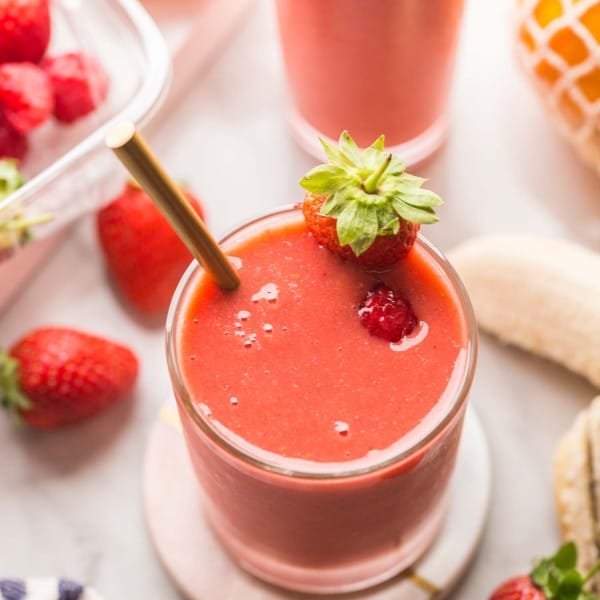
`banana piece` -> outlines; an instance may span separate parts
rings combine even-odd
[[[588,572],[600,558],[600,399],[600,395],[591,404],[589,408],[578,415],[572,427],[563,437],[557,446],[554,458],[554,484],[558,518],[563,539],[575,542],[578,548],[578,566],[582,572]],[[600,591],[600,576],[596,575],[593,582],[595,592]]]
[[[596,386],[600,387],[600,254],[563,240],[529,235],[493,235],[473,239],[460,245],[448,253],[448,258],[460,275],[470,296],[480,326],[505,341],[555,361],[588,379]]]

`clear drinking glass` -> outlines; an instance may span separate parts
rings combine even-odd
[[[390,578],[415,562],[435,539],[445,515],[449,485],[455,462],[467,397],[473,377],[477,345],[476,326],[470,302],[456,273],[443,256],[421,236],[417,242],[429,255],[456,295],[466,333],[466,346],[452,376],[455,384],[447,387],[444,400],[428,421],[429,425],[409,440],[369,458],[333,463],[322,463],[291,458],[264,451],[244,441],[210,419],[202,408],[201,399],[193,395],[183,376],[180,346],[183,319],[197,283],[204,275],[202,267],[195,263],[190,266],[175,293],[167,320],[167,353],[169,369],[189,454],[202,489],[206,516],[222,544],[242,567],[263,579],[290,589],[316,593],[345,592],[364,588]],[[252,221],[230,233],[221,241],[224,251],[266,230],[302,217],[298,208],[285,207]],[[207,339],[207,345],[219,342]]]
[[[446,106],[464,0],[275,0],[291,103],[290,120],[295,137],[301,146],[313,155],[321,157],[318,136],[333,139],[343,130],[348,130],[360,146],[367,146],[382,133],[386,135],[386,146],[410,165],[422,161],[440,146],[446,134]]]

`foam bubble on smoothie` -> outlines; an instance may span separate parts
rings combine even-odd
[[[238,405],[239,401],[237,397],[233,396],[230,399],[230,403],[235,406]]]
[[[265,300],[268,302],[272,303],[276,302],[279,294],[279,289],[277,285],[273,283],[267,283],[256,293],[251,297],[252,302],[257,303],[261,300]]]
[[[419,344],[426,338],[429,331],[428,323],[420,321],[414,331],[409,335],[403,338],[400,342],[396,343],[391,342],[390,345],[391,350],[398,352],[405,351]]]
[[[205,404],[200,402],[199,407],[202,413],[209,419],[212,415],[212,410]]]
[[[228,256],[228,258],[231,264],[238,270],[242,268],[243,264],[241,258],[233,256]]]
[[[349,429],[349,424],[343,421],[336,421],[334,424],[334,429],[339,435],[344,436],[348,435]]]
[[[265,333],[271,333],[273,330],[273,326],[271,325],[272,324],[266,323],[263,325],[263,329]]]
[[[237,314],[237,319],[240,321],[246,321],[250,318],[251,314],[249,311],[245,310],[240,310]]]

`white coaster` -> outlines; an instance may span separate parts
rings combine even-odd
[[[235,599],[256,600],[302,599],[316,596],[286,591],[262,582],[238,568],[221,547],[205,521],[202,509],[201,492],[188,458],[175,407],[168,406],[163,408],[152,430],[146,452],[144,470],[144,500],[148,527],[159,556],[167,570],[185,596],[191,600],[226,600]],[[333,596],[337,598],[379,600],[419,600],[438,599],[450,590],[467,567],[477,546],[485,523],[490,496],[491,471],[488,447],[481,425],[473,410],[468,409],[451,494],[449,513],[442,532],[430,550],[415,566],[383,584],[365,591]]]

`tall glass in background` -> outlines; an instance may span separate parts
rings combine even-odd
[[[275,0],[291,101],[291,123],[296,139],[305,150],[320,157],[322,148],[316,142],[318,135],[336,140],[342,130],[348,130],[360,146],[366,146],[383,133],[388,147],[408,164],[415,164],[425,159],[442,144],[447,130],[446,108],[464,0]]]

